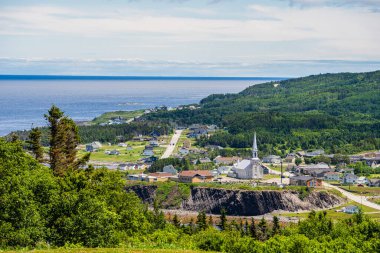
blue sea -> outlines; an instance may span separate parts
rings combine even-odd
[[[32,125],[37,126],[46,126],[44,115],[53,103],[61,108],[67,115],[77,121],[83,121],[90,120],[105,112],[121,110],[128,111],[132,110],[152,108],[163,105],[173,107],[186,104],[197,103],[203,98],[211,94],[236,93],[254,84],[281,79],[279,78],[174,78],[152,77],[143,78],[135,77],[122,78],[96,77],[72,77],[0,76],[0,136],[5,135],[12,131],[30,129]]]

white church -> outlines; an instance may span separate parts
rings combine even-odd
[[[228,175],[228,176],[233,177],[240,179],[259,179],[263,178],[264,170],[263,172],[263,167],[259,158],[258,157],[258,151],[256,137],[256,131],[254,134],[252,157],[251,159],[245,159],[241,161],[239,161],[233,166],[232,170]]]

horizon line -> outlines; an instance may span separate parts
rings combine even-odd
[[[30,75],[26,75],[0,74],[0,80],[285,80],[293,77],[265,77],[261,76],[257,77],[251,76],[131,76],[109,75]]]

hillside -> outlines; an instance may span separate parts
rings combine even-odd
[[[218,94],[209,96],[200,102],[201,109],[195,110],[184,110],[172,112],[164,112],[148,115],[147,118],[174,121],[180,124],[201,123],[214,124],[227,128],[228,133],[220,133],[207,140],[200,141],[201,145],[207,143],[235,147],[249,147],[253,131],[257,131],[261,141],[262,149],[265,153],[283,153],[287,150],[319,148],[324,148],[333,153],[351,153],[363,150],[380,149],[380,71],[375,72],[359,73],[323,74],[275,82],[265,83],[252,86],[237,94]]]

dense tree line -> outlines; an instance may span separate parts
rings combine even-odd
[[[334,222],[323,213],[311,213],[308,219],[293,225],[280,224],[278,219],[274,218],[273,222],[249,220],[229,221],[223,211],[218,219],[208,216],[203,212],[189,222],[182,222],[180,217],[175,216],[168,222],[156,204],[151,212],[136,195],[125,190],[125,182],[120,172],[92,168],[73,170],[66,170],[64,174],[56,176],[52,169],[41,165],[31,156],[23,151],[20,141],[10,142],[0,139],[0,248],[39,247],[79,246],[88,247],[116,247],[128,245],[132,247],[199,249],[208,251],[241,252],[380,252],[380,224],[367,218],[361,213],[354,215],[350,219]],[[223,231],[218,231],[215,226],[219,227]]]
[[[216,124],[228,130],[213,136],[209,139],[203,139],[200,143],[204,145],[213,144],[225,147],[246,148],[250,146],[253,132],[257,131],[262,145],[264,145],[264,153],[278,153],[283,150],[308,149],[323,148],[332,153],[352,153],[364,150],[380,149],[380,94],[380,71],[366,73],[352,74],[347,73],[318,75],[269,83],[260,84],[250,87],[238,94],[212,95],[202,100],[200,104],[201,108],[197,110],[182,110],[171,112],[160,112],[144,116],[151,120],[160,120],[182,124],[202,123],[209,124]]]

